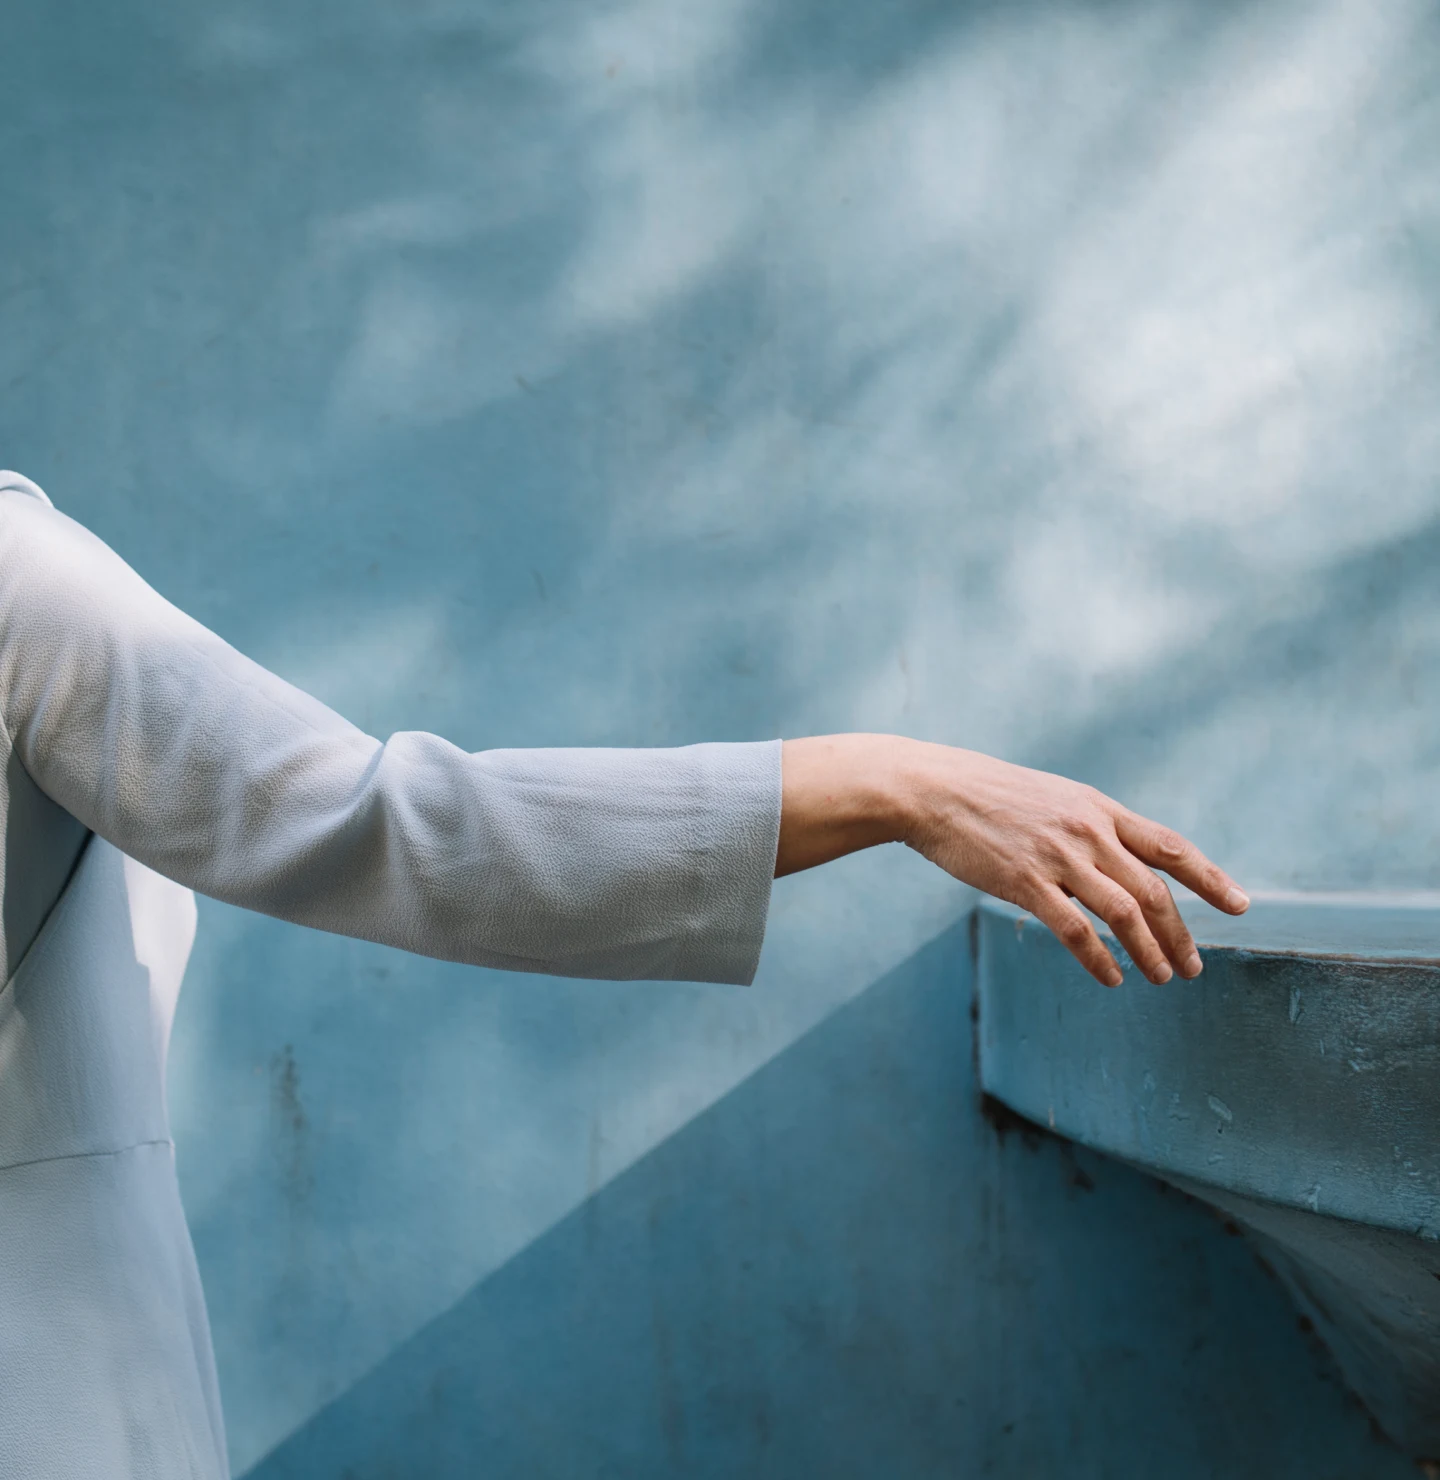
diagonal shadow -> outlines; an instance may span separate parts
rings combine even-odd
[[[1358,1414],[1336,1400],[1295,1329],[1284,1296],[1206,1214],[1142,1177],[1051,1140],[997,1135],[977,1113],[970,1045],[967,930],[962,925],[937,938],[630,1169],[409,1340],[251,1470],[248,1479],[426,1477],[899,1476],[1163,1473],[1236,1479],[1340,1473],[1408,1474],[1404,1462],[1375,1443]]]

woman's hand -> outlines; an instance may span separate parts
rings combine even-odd
[[[885,841],[903,841],[958,879],[1027,910],[1048,926],[1102,985],[1118,986],[1123,974],[1078,902],[1106,921],[1138,967],[1155,983],[1170,981],[1174,970],[1191,979],[1202,971],[1199,954],[1165,883],[1151,870],[1159,868],[1226,913],[1242,914],[1250,901],[1228,876],[1183,837],[1130,811],[1089,786],[972,752],[890,736],[844,735],[785,741],[783,799],[776,877]]]

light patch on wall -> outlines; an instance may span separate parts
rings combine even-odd
[[[1023,654],[1028,666],[1045,672],[1045,688],[1075,685],[1145,668],[1192,634],[1211,625],[1222,609],[1212,594],[1193,592],[1168,569],[1156,568],[1145,545],[1123,521],[1092,509],[1059,510],[1054,518],[1038,523],[1016,546],[1007,565],[1002,590],[1005,607],[1008,651]],[[1083,668],[1077,671],[1075,654],[1084,654]]]
[[[294,61],[298,54],[293,38],[252,9],[248,12],[198,20],[197,33],[190,38],[189,50],[196,64],[203,70],[235,70],[268,69]]]
[[[451,245],[467,240],[494,223],[494,217],[480,210],[473,198],[466,202],[453,193],[436,191],[378,200],[318,223],[314,235],[315,248],[322,258],[332,261],[409,246],[433,247]]]
[[[718,140],[707,130],[690,128],[655,108],[615,126],[590,167],[595,201],[605,203],[561,290],[578,325],[592,329],[615,327],[642,319],[682,294],[699,290],[708,278],[733,259],[736,249],[755,228],[766,155],[749,146],[761,137]],[[764,148],[784,154],[788,140],[770,134]]]
[[[452,421],[497,399],[517,394],[517,366],[524,366],[537,378],[549,368],[550,358],[537,344],[525,308],[481,292],[462,298],[418,273],[390,267],[368,287],[354,340],[334,379],[327,421],[330,436],[365,436],[364,425],[377,420],[423,426]]]
[[[777,204],[771,190],[811,131],[791,97],[784,112],[760,107],[751,118],[729,114],[721,127],[709,99],[742,57],[751,24],[763,10],[752,0],[680,7],[645,0],[598,11],[571,33],[538,34],[523,54],[538,73],[556,83],[586,120],[583,148],[590,220],[560,289],[576,328],[596,330],[637,322],[676,298],[702,287],[708,276],[725,266],[760,225],[759,215]]]
[[[398,695],[412,696],[429,683],[445,683],[450,661],[446,614],[430,602],[417,601],[405,604],[391,604],[373,613],[346,612],[344,637],[332,634],[318,650],[313,646],[298,654],[287,654],[282,665],[287,680],[365,729],[369,729],[374,715],[395,711]]]
[[[1354,122],[1388,106],[1418,16],[1410,6],[1378,8],[1342,3],[1314,10],[1296,35],[1277,27],[1261,47],[1247,29],[1216,50],[1200,77],[1192,126],[1161,149],[1141,181],[1077,231],[1053,267],[1036,330],[1036,358],[1048,363],[1060,429],[1102,428],[1099,451],[1121,490],[1131,489],[1158,514],[1265,536],[1254,548],[1259,560],[1312,561],[1369,530],[1387,535],[1428,508],[1428,488],[1392,488],[1379,518],[1364,490],[1328,481],[1323,466],[1337,443],[1354,439],[1333,420],[1368,412],[1366,388],[1391,373],[1397,349],[1416,333],[1412,294],[1385,263],[1386,231],[1400,227],[1392,207],[1373,198],[1373,172],[1353,170]]]
[[[640,546],[680,548],[720,523],[759,556],[746,581],[751,607],[766,607],[765,552],[815,543],[806,584],[816,614],[849,589],[886,587],[898,628],[923,554],[913,542],[948,510],[1001,575],[1009,599],[1003,662],[969,650],[970,677],[997,693],[1052,688],[1061,657],[1079,721],[1090,703],[1090,681],[1165,660],[1251,597],[1241,569],[1313,570],[1347,548],[1387,539],[1429,517],[1435,497],[1415,442],[1432,445],[1422,407],[1440,392],[1417,352],[1426,324],[1411,287],[1384,259],[1399,212],[1351,185],[1340,142],[1393,95],[1419,11],[1339,3],[1239,22],[1200,44],[1186,9],[1152,13],[1121,37],[1108,17],[1009,16],[976,29],[813,135],[814,158],[782,138],[763,166],[796,190],[766,197],[766,257],[778,267],[777,327],[834,394],[821,419],[803,409],[804,459],[825,491],[825,518],[848,517],[849,539],[833,548],[793,499],[778,505],[771,492],[789,447],[766,360],[740,366],[705,415],[706,436],[672,444],[651,483],[620,504],[594,569],[613,568]],[[1342,454],[1380,399],[1392,398],[1393,460],[1357,479]],[[656,132],[628,161],[662,197],[690,154],[686,132]],[[1165,127],[1146,133],[1153,75],[1169,75],[1178,58],[1188,107],[1167,107]],[[1213,533],[1233,558],[1176,565],[1195,529]],[[643,260],[643,232],[611,242],[598,226],[600,258]],[[783,636],[799,671],[809,662],[803,616]],[[1013,438],[1015,468],[973,458]],[[693,647],[693,627],[675,623],[674,665]],[[957,593],[962,626],[990,621]],[[1349,202],[1366,231],[1333,228]],[[996,499],[1014,498],[1002,529],[991,531]],[[894,528],[887,511],[901,506],[917,535]]]
[[[520,54],[531,69],[567,90],[580,87],[592,106],[604,106],[609,96],[688,88],[700,92],[711,89],[742,62],[751,22],[765,11],[759,0],[715,0],[708,4],[675,6],[663,0],[624,0],[591,8],[570,27],[533,28]]]

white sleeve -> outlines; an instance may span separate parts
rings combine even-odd
[[[94,832],[162,874],[217,898],[292,921],[456,961],[566,975],[750,982],[763,938],[778,835],[780,802],[780,742],[643,749],[498,750],[471,754],[430,733],[401,732],[382,743],[245,657],[159,596],[107,546],[12,475],[0,475],[0,714],[17,757],[40,788]]]

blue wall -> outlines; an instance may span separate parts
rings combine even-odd
[[[32,475],[183,607],[374,732],[431,727],[464,745],[664,744],[857,728],[903,730],[1073,772],[1190,831],[1251,886],[1440,885],[1440,585],[1440,107],[1440,21],[1426,4],[759,0],[17,1],[1,10],[0,461]],[[1270,1280],[1208,1215],[1122,1170],[993,1132],[975,1110],[959,888],[894,848],[780,884],[756,988],[584,984],[477,973],[306,933],[207,903],[178,1028],[171,1089],[184,1188],[211,1305],[236,1469],[260,1476],[958,1475],[1401,1476],[1409,1467],[1374,1439]]]

